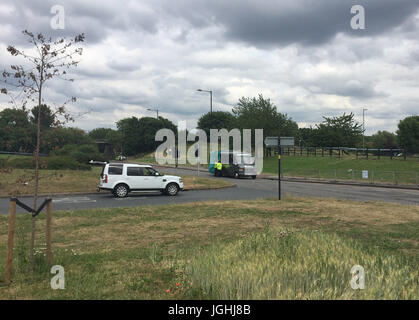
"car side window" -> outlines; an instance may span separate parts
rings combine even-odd
[[[143,175],[142,168],[140,167],[127,167],[127,176],[141,176]]]
[[[108,171],[108,175],[122,175],[123,167],[121,166],[109,166]]]

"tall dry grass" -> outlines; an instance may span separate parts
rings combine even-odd
[[[294,233],[287,231],[270,231],[259,233],[253,233],[240,240],[228,244],[214,245],[199,253],[189,262],[185,269],[185,276],[189,286],[191,297],[207,299],[418,299],[418,271],[404,261],[402,257],[391,256],[377,250],[367,250],[355,242],[343,239],[335,235],[312,231]],[[353,265],[361,265],[365,271],[365,290],[355,290],[351,288],[350,281],[353,276],[350,272]]]

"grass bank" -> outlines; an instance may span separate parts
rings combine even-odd
[[[351,180],[358,181],[380,183],[408,184],[419,185],[419,161],[415,158],[409,158],[405,161],[401,158],[396,157],[392,159],[383,157],[380,159],[373,158],[367,159],[357,159],[352,156],[343,156],[342,158],[325,156],[310,157],[302,156],[286,156],[282,156],[281,169],[284,176],[291,177],[299,177],[323,179]],[[266,157],[263,163],[263,173],[275,175],[278,173],[278,162],[277,157]],[[156,164],[155,158],[150,156],[132,159],[138,162]],[[368,171],[368,179],[363,179],[362,174],[363,169]],[[208,167],[206,164],[201,167]],[[187,164],[181,166],[191,166]]]
[[[101,168],[97,167],[93,167],[91,171],[65,170],[40,170],[39,194],[49,194],[81,192],[96,192],[100,174]],[[34,184],[34,170],[16,169],[0,170],[0,196],[33,194]],[[220,180],[189,176],[183,176],[184,186],[187,189],[210,189],[231,186],[232,184],[228,182]]]
[[[18,215],[16,224],[17,228],[14,281],[10,287],[0,287],[0,299],[142,299],[277,298],[361,299],[365,298],[390,299],[419,298],[417,287],[417,266],[419,254],[419,207],[371,202],[354,202],[338,200],[294,198],[289,197],[280,203],[273,199],[198,203],[174,205],[53,212],[53,237],[54,263],[65,267],[66,290],[51,290],[49,286],[51,275],[44,264],[44,244],[45,216],[40,214],[37,224],[37,268],[34,276],[25,274],[27,259],[27,244],[30,237],[30,216]],[[366,277],[365,290],[355,291],[350,288],[350,269],[355,263],[365,267]],[[0,215],[0,275],[3,275],[7,238],[7,216]]]

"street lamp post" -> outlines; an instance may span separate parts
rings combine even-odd
[[[365,149],[365,111],[369,110],[365,108],[363,108],[363,149]]]
[[[212,116],[212,91],[210,90],[205,90],[199,89],[196,91],[202,92],[206,92],[210,93],[210,113]]]
[[[159,109],[151,109],[149,108],[146,110],[151,111],[156,111],[157,115],[157,119],[159,119],[158,110]]]

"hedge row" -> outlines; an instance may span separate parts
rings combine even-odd
[[[80,163],[72,157],[66,156],[54,156],[50,157],[40,157],[40,169],[59,170],[91,170],[91,166],[87,164]],[[35,169],[35,161],[33,157],[23,157],[21,158],[7,159],[3,159],[0,163],[0,167],[6,168],[7,167],[22,169]]]

